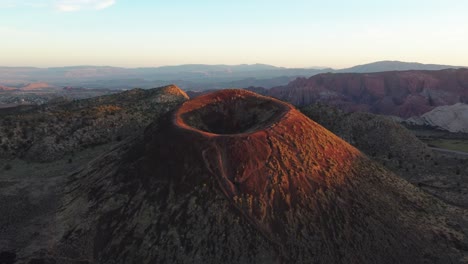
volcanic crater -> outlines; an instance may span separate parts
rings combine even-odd
[[[206,96],[186,103],[177,111],[176,118],[176,122],[178,126],[187,128],[191,127],[196,130],[200,130],[212,134],[227,135],[231,135],[251,133],[268,127],[272,125],[276,122],[290,110],[290,106],[279,101],[256,96],[245,96],[245,94],[237,90],[227,90],[222,93],[210,96]]]

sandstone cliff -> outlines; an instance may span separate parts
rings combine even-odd
[[[441,106],[437,107],[430,111],[424,114],[419,117],[412,117],[404,121],[406,123],[410,125],[425,126],[433,127],[438,129],[445,130],[451,132],[458,133],[456,132],[468,133],[468,104],[457,103],[457,104],[445,106]]]
[[[303,106],[317,102],[321,102],[336,106],[347,111],[365,111],[380,114],[393,115],[407,118],[424,114],[438,106],[468,102],[468,69],[449,69],[437,71],[415,71],[367,73],[358,73],[322,74],[307,78],[299,78],[285,86],[270,88],[268,95],[290,102],[295,105]]]

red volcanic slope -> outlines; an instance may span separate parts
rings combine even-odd
[[[203,164],[218,181],[225,195],[259,227],[270,234],[283,231],[281,229],[273,230],[280,220],[273,217],[273,213],[278,210],[288,210],[293,207],[304,206],[306,195],[326,186],[339,186],[354,176],[349,173],[355,162],[361,155],[357,150],[304,116],[290,105],[274,99],[267,99],[248,92],[236,90],[223,90],[225,91],[205,95],[186,103],[176,112],[174,119],[175,133],[181,133],[178,137],[204,146],[197,146],[202,152]]]
[[[267,100],[249,93],[231,90],[200,97],[185,104],[176,112],[174,124],[182,133],[186,133],[186,138],[195,137],[194,141],[206,144],[202,154],[204,163],[211,173],[216,176],[223,191],[238,207],[242,208],[249,218],[264,230],[281,232],[281,230],[273,230],[278,219],[274,219],[272,215],[275,210],[288,210],[293,207],[304,206],[303,196],[308,193],[313,193],[322,186],[340,185],[353,175],[347,175],[360,153],[343,141],[305,117],[290,105],[276,100]],[[255,206],[245,203],[250,197],[254,199]],[[306,142],[315,142],[312,144],[302,144]],[[224,121],[219,128],[220,120]],[[225,119],[229,115],[233,119]],[[337,143],[341,147],[334,147]]]
[[[369,73],[356,73],[322,74],[307,78],[299,78],[284,87],[271,88],[268,95],[288,101],[296,105],[305,105],[317,102],[323,102],[338,106],[347,111],[366,111],[381,114],[395,115],[402,117],[408,117],[425,113],[440,105],[451,105],[459,102],[468,103],[468,69],[449,69],[438,71],[413,71]]]

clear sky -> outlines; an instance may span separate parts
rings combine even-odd
[[[455,65],[468,65],[468,0],[395,0],[388,1],[370,0],[226,0],[0,0],[0,66],[34,66],[105,65],[129,67],[170,65],[194,63],[211,64],[221,64],[262,63],[288,67],[328,66],[338,68],[382,60],[396,60]]]

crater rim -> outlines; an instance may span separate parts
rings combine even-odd
[[[210,137],[233,137],[251,135],[269,129],[280,122],[294,108],[290,105],[275,98],[260,95],[250,91],[239,89],[225,89],[196,97],[182,104],[175,112],[173,120],[176,127]]]

